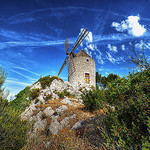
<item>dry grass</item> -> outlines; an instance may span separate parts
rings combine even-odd
[[[52,107],[53,110],[63,105],[67,105],[68,109],[64,111],[58,119],[60,123],[65,117],[69,117],[75,114],[76,114],[76,118],[70,119],[69,122],[69,126],[66,127],[57,134],[59,135],[54,135],[46,134],[46,131],[48,128],[51,122],[51,118],[49,117],[45,118],[47,119],[47,124],[45,130],[45,131],[39,132],[38,133],[36,137],[32,137],[28,142],[24,149],[29,150],[31,149],[36,150],[101,150],[106,150],[105,146],[103,144],[104,140],[101,136],[101,132],[103,131],[104,127],[104,126],[101,120],[103,116],[104,112],[104,110],[100,109],[101,110],[97,110],[92,113],[84,109],[84,105],[75,103],[78,107],[70,106],[71,105],[61,103],[61,99],[57,99],[59,100],[49,101],[45,104],[43,104],[36,107],[40,108],[42,111],[47,107]],[[83,127],[79,129],[72,131],[71,128],[75,123],[83,120],[86,122],[86,126]],[[89,118],[95,118],[95,119],[89,121]],[[46,147],[47,143],[49,143],[48,145],[50,146]],[[96,116],[100,116],[99,117],[94,117]]]

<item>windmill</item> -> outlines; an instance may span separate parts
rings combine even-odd
[[[69,52],[69,47],[70,49],[68,37],[65,41],[64,44],[65,51],[67,56],[66,57],[59,71],[58,75],[59,77],[59,75],[62,71],[66,65],[67,63],[68,73],[68,79],[76,70],[76,68],[75,67],[73,58],[75,54],[74,52],[86,37],[89,33],[87,29],[85,28],[84,27],[79,35],[78,39],[77,39],[72,48],[71,52]]]

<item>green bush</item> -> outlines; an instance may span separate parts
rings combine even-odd
[[[66,90],[65,90],[61,92],[56,92],[56,93],[59,97],[61,99],[65,97],[63,96],[74,97],[76,96],[72,94]]]
[[[12,150],[18,150],[22,148],[25,144],[27,139],[27,132],[29,128],[29,127],[25,121],[21,121],[20,114],[20,112],[15,110],[15,109],[9,106],[9,102],[6,99],[6,97],[4,93],[4,89],[2,89],[2,87],[6,78],[6,75],[3,69],[1,69],[0,72],[0,149],[3,150],[11,149]]]
[[[48,94],[48,96],[47,94],[45,100],[47,101],[52,98],[52,94]]]
[[[114,82],[109,84],[107,88],[108,88],[105,92],[105,94],[110,105],[114,105],[116,110],[112,110],[109,106],[107,113],[106,112],[107,118],[105,119],[106,125],[106,132],[108,132],[102,135],[107,139],[107,146],[110,147],[114,146],[117,149],[149,149],[150,147],[149,140],[150,132],[149,134],[150,128],[150,116],[149,118],[150,110],[149,108],[150,104],[150,70],[144,70],[146,71],[131,74],[126,78],[119,79]]]
[[[31,92],[30,96],[32,100],[38,97],[40,93],[40,90],[38,89],[33,89]]]
[[[84,93],[80,96],[82,96],[83,104],[84,104],[86,109],[92,111],[94,111],[96,109],[102,108],[103,104],[102,106],[101,94],[102,94],[99,90],[95,91],[97,90],[89,90],[91,91],[82,92]]]
[[[26,121],[21,121],[20,114],[20,113],[11,107],[10,108],[7,101],[1,99],[0,102],[0,148],[3,149],[7,149],[18,150],[22,148],[25,144],[27,139],[27,132],[29,128]]]
[[[20,92],[19,91],[19,95],[18,93],[16,97],[12,102],[11,100],[10,105],[13,109],[14,108],[18,110],[20,110],[20,112],[24,111],[27,106],[29,106],[29,105],[31,101],[30,99],[28,101],[27,98],[28,96],[30,98],[30,93],[31,95],[30,91],[30,87],[28,85],[25,89]]]
[[[43,89],[47,88],[46,87],[46,86],[50,86],[52,81],[55,79],[60,80],[63,82],[64,81],[60,78],[56,76],[51,76],[53,77],[48,76],[41,78],[37,81],[40,82]]]

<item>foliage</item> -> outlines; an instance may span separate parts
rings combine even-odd
[[[2,99],[6,98],[4,99],[8,98],[4,95],[4,88],[2,88],[3,85],[7,76],[7,74],[6,74],[4,69],[1,67],[0,68],[0,98],[4,98]]]
[[[96,73],[96,81],[97,85],[104,87],[105,87],[111,82],[112,82],[117,79],[121,77],[117,75],[112,73],[107,76],[108,77],[103,76],[97,72]]]
[[[150,124],[149,125],[150,120],[149,116],[150,112],[149,105],[150,107],[150,70],[143,70],[145,71],[131,74],[126,78],[118,79],[111,83],[106,87],[109,89],[105,90],[105,92],[106,97],[105,98],[109,104],[110,105],[114,105],[116,110],[112,110],[110,106],[108,107],[106,123],[107,134],[103,134],[104,137],[107,138],[107,146],[109,147],[113,145],[116,149],[137,149],[146,148],[146,149],[150,148],[150,145],[148,145],[149,136]]]
[[[3,91],[2,87],[5,81],[6,77],[5,71],[2,69],[1,68],[0,75],[0,89],[1,93],[0,102],[0,148],[3,149],[10,149],[15,150],[19,149],[24,146],[24,145],[26,142],[26,135],[28,127],[26,122],[25,121],[21,121],[20,117],[19,112],[14,109],[11,107],[9,107],[9,104],[7,100],[3,96]]]
[[[74,97],[76,96],[72,94],[66,90],[65,90],[61,92],[56,92],[56,93],[59,97],[61,99],[65,97],[63,96]]]
[[[16,109],[22,111],[20,112],[24,111],[27,106],[29,106],[30,102],[31,102],[29,98],[28,100],[27,97],[31,98],[30,97],[30,88],[28,85],[26,88],[17,94],[16,98],[12,101],[10,102],[10,106]]]
[[[0,145],[1,149],[15,149],[13,150],[21,149],[24,145],[26,143],[27,137],[27,131],[29,128],[29,127],[25,121],[21,121],[21,119],[18,111],[17,111],[11,107],[9,107],[8,102],[5,100],[1,99],[0,102]]]
[[[38,97],[40,93],[40,90],[38,89],[32,89],[30,96],[32,100]]]
[[[94,90],[90,90],[90,91],[83,92],[82,96],[83,104],[84,104],[86,109],[92,111],[94,111],[96,109],[102,108],[102,103],[101,96],[102,98],[101,94],[103,94],[99,91]]]
[[[60,80],[63,82],[64,81],[60,78],[56,76],[51,76],[53,77],[48,76],[41,78],[37,81],[40,82],[43,89],[47,88],[46,87],[46,86],[50,86],[52,81],[55,79]]]
[[[48,94],[48,96],[47,94],[45,100],[47,101],[52,98],[52,94]]]

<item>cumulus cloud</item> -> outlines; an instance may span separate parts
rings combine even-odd
[[[107,47],[110,51],[117,52],[118,52],[117,49],[117,47],[116,46],[112,46],[109,44],[108,43]]]
[[[145,27],[139,23],[140,17],[138,16],[128,16],[128,17],[127,19],[122,21],[121,23],[115,22],[112,23],[112,27],[115,27],[116,30],[121,32],[125,31],[129,32],[127,33],[134,36],[142,36],[146,31]]]

